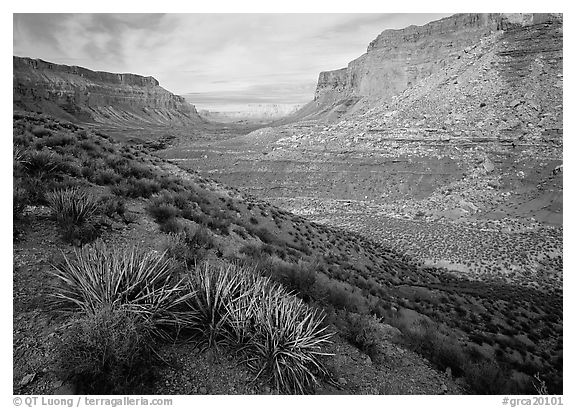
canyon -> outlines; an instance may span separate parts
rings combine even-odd
[[[315,99],[293,115],[300,121],[263,129],[221,142],[189,146],[184,143],[162,152],[162,156],[228,184],[238,186],[281,207],[323,223],[346,227],[412,255],[424,264],[442,266],[455,273],[486,279],[496,277],[521,284],[560,289],[562,282],[562,19],[556,15],[472,15],[455,15],[423,26],[384,32],[368,46],[367,53],[341,70],[320,73]],[[445,235],[459,237],[459,245],[445,246]],[[518,253],[513,242],[525,242]]]
[[[164,90],[154,78],[128,74],[103,73],[14,56],[14,110],[39,112],[76,123],[129,146],[131,158],[140,155],[164,170],[194,182],[194,193],[212,197],[197,224],[208,225],[217,244],[217,256],[229,258],[253,251],[263,259],[315,265],[320,281],[338,282],[349,294],[364,296],[371,308],[363,310],[407,330],[418,322],[438,324],[444,336],[479,358],[498,362],[513,382],[530,386],[534,373],[542,372],[555,392],[562,389],[563,309],[563,18],[561,14],[458,14],[424,25],[384,31],[367,46],[366,53],[339,70],[320,72],[313,100],[294,112],[259,105],[248,115],[199,112],[183,98]],[[18,114],[20,137],[25,140],[28,123],[49,123],[49,119]],[[144,202],[136,201],[142,230],[148,227]],[[477,376],[500,378],[487,371]],[[149,242],[158,243],[149,229]],[[452,370],[441,377],[452,379]]]
[[[298,111],[303,106],[295,104],[261,103],[250,103],[243,105],[233,105],[229,106],[225,105],[221,106],[208,107],[199,111],[200,116],[209,121],[225,123],[252,123],[265,124],[282,119],[291,115]]]

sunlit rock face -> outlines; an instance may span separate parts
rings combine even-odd
[[[371,96],[389,98],[400,93],[412,85],[445,68],[457,54],[481,42],[482,38],[518,28],[550,22],[562,22],[562,16],[553,14],[459,14],[429,23],[423,26],[413,26],[396,30],[386,30],[370,43],[365,54],[348,64],[346,68],[320,73],[315,98],[317,105],[327,104],[343,98]]]

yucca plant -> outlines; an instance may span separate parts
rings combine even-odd
[[[81,189],[77,187],[69,187],[71,188],[60,189],[46,194],[46,199],[50,208],[51,208],[60,224],[64,226],[75,225],[81,225],[99,209],[99,201],[95,196],[86,190]]]
[[[62,165],[62,158],[53,152],[46,150],[42,150],[38,151],[34,150],[32,151],[27,151],[23,153],[19,160],[23,163],[26,173],[32,176],[45,179],[54,177],[56,175],[60,172]]]
[[[320,359],[325,353],[321,352],[321,347],[327,343],[332,335],[322,326],[323,316],[312,310],[300,300],[288,292],[282,287],[256,274],[254,270],[237,265],[205,263],[192,272],[189,285],[196,295],[187,302],[194,314],[190,320],[199,335],[208,347],[223,345],[236,351],[256,374],[256,378],[265,377],[273,382],[278,390],[289,393],[307,393],[318,383],[317,377],[328,374]]]
[[[188,286],[195,295],[187,303],[190,308],[192,324],[190,328],[200,335],[208,347],[218,346],[220,342],[225,338],[227,330],[230,324],[230,311],[242,297],[249,295],[242,292],[242,275],[238,274],[233,264],[222,264],[216,265],[205,262],[194,269],[189,276]]]
[[[252,348],[252,342],[255,331],[256,316],[264,298],[267,294],[270,280],[257,275],[255,270],[235,265],[235,274],[240,277],[238,290],[241,295],[234,297],[235,301],[226,304],[227,316],[227,323],[224,343],[238,353],[244,354]]]
[[[54,266],[53,274],[56,279],[52,294],[63,309],[79,309],[89,313],[95,313],[103,308],[119,309],[132,312],[154,324],[158,334],[165,334],[162,328],[188,326],[189,311],[184,311],[182,305],[194,295],[187,286],[184,278],[178,277],[170,259],[163,253],[145,251],[135,246],[123,247],[109,247],[99,239],[94,244],[85,246],[79,250],[75,250],[75,256],[72,260],[64,256],[64,262],[60,265]]]
[[[322,325],[324,317],[321,313],[312,310],[299,299],[289,294],[281,287],[275,285],[269,288],[268,294],[264,297],[256,315],[255,332],[251,340],[251,351],[253,355],[248,361],[250,367],[257,372],[256,377],[267,376],[279,391],[290,393],[303,394],[310,392],[318,383],[318,376],[329,376],[327,371],[320,360],[321,356],[328,355],[321,351],[321,347],[328,343],[333,334],[327,331]]]

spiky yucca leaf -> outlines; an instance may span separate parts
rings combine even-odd
[[[326,331],[322,324],[324,316],[320,313],[312,310],[299,299],[289,294],[282,287],[274,286],[270,290],[256,315],[256,332],[252,339],[254,355],[250,362],[250,366],[257,371],[257,376],[268,375],[278,389],[285,392],[303,394],[310,391],[318,382],[317,377],[328,374],[319,358],[327,353],[321,352],[321,347],[327,343],[333,334]]]
[[[237,274],[233,265],[215,265],[208,263],[204,263],[194,269],[189,276],[188,286],[195,295],[187,302],[192,312],[191,317],[191,328],[201,335],[208,347],[216,346],[225,336],[230,317],[230,308],[238,302],[240,297],[247,296],[242,293],[242,275]]]
[[[328,342],[331,336],[322,325],[323,316],[312,310],[300,300],[278,285],[273,283],[268,279],[257,275],[255,271],[238,265],[205,263],[192,272],[189,286],[197,293],[188,303],[195,314],[190,321],[208,346],[229,345],[243,356],[248,365],[256,374],[256,378],[264,376],[272,380],[277,389],[284,392],[302,394],[310,391],[318,383],[317,376],[328,374],[319,358],[326,353],[321,353],[321,347]]]
[[[47,194],[46,197],[48,204],[56,216],[57,220],[64,225],[81,225],[98,210],[99,202],[95,196],[87,191],[76,187],[56,190]]]
[[[183,313],[181,305],[195,294],[189,291],[183,278],[177,277],[170,260],[164,253],[146,252],[134,246],[125,248],[111,248],[99,240],[92,245],[88,245],[79,250],[75,250],[75,256],[72,260],[64,256],[64,264],[54,266],[53,275],[57,278],[53,290],[53,295],[63,307],[82,310],[89,313],[94,313],[106,307],[134,312],[152,322],[155,326],[172,325],[186,325],[190,312]]]

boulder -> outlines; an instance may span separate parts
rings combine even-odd
[[[482,165],[486,173],[491,173],[493,170],[494,172],[495,167],[492,161],[488,158],[487,158],[483,161]]]

